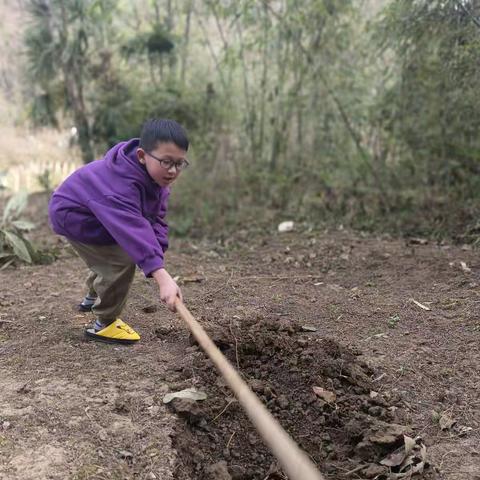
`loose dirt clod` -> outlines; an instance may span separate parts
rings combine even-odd
[[[352,469],[352,460],[361,466],[364,461],[365,478],[379,478],[387,470],[379,462],[401,445],[405,434],[411,434],[411,428],[395,423],[396,415],[386,408],[390,406],[381,394],[371,397],[373,372],[356,357],[355,353],[334,341],[306,334],[295,324],[271,320],[251,320],[244,323],[241,331],[232,332],[224,328],[213,328],[210,334],[215,342],[223,345],[225,353],[232,363],[241,365],[241,374],[282,425],[319,466],[320,470],[334,477]],[[203,424],[190,419],[192,405],[179,409],[176,399],[173,409],[189,421],[179,426],[178,434],[183,440],[177,446],[184,475],[178,479],[186,479],[195,472],[203,472],[204,478],[229,478],[238,465],[243,473],[235,479],[285,479],[281,471],[272,472],[270,467],[275,460],[263,444],[238,404],[234,403],[225,409],[230,393],[223,383],[218,381],[218,374],[207,357],[195,350],[184,358],[184,372],[188,371],[188,365],[194,364],[200,377],[201,389],[208,392],[209,402],[202,405]],[[229,472],[227,477],[214,477],[212,471],[225,471]]]
[[[222,461],[217,463],[210,465],[205,469],[205,477],[204,475],[205,480],[233,480],[228,470],[226,461]]]

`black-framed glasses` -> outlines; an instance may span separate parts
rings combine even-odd
[[[189,162],[185,159],[178,160],[166,159],[160,158],[156,156],[149,152],[145,153],[150,156],[159,162],[161,166],[167,170],[167,171],[171,169],[173,165],[177,171],[181,171],[188,167],[189,166]]]

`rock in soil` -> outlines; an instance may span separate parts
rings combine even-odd
[[[388,468],[387,468],[383,466],[374,464],[370,464],[366,469],[362,470],[362,474],[368,479],[375,479],[381,476],[381,475],[385,475],[388,471]]]
[[[173,411],[183,418],[189,423],[198,425],[204,420],[205,412],[197,402],[193,400],[185,398],[174,398],[170,403]]]
[[[228,470],[227,465],[225,461],[221,461],[214,464],[208,466],[205,470],[204,480],[233,480]]]

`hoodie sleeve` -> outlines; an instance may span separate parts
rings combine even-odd
[[[164,254],[168,248],[169,244],[168,234],[169,230],[168,225],[165,219],[167,211],[168,204],[168,200],[170,193],[170,189],[165,189],[163,193],[161,198],[159,212],[155,219],[155,221],[152,225],[154,231],[158,242],[162,249]]]
[[[164,258],[163,247],[157,238],[156,232],[153,226],[142,214],[139,201],[134,201],[131,194],[122,196],[111,195],[89,200],[88,206],[96,217],[115,240],[141,269],[147,277],[151,276],[152,272],[164,266]],[[138,196],[138,192],[133,193]]]

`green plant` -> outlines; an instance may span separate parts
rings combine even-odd
[[[39,258],[39,254],[29,241],[25,237],[25,233],[31,231],[36,225],[21,218],[21,216],[27,205],[28,195],[25,191],[12,196],[7,203],[4,209],[0,225],[0,263],[2,269],[17,260],[28,263],[32,263]]]
[[[388,318],[388,327],[393,329],[394,327],[395,329],[400,320],[400,318],[398,314],[394,314]]]

